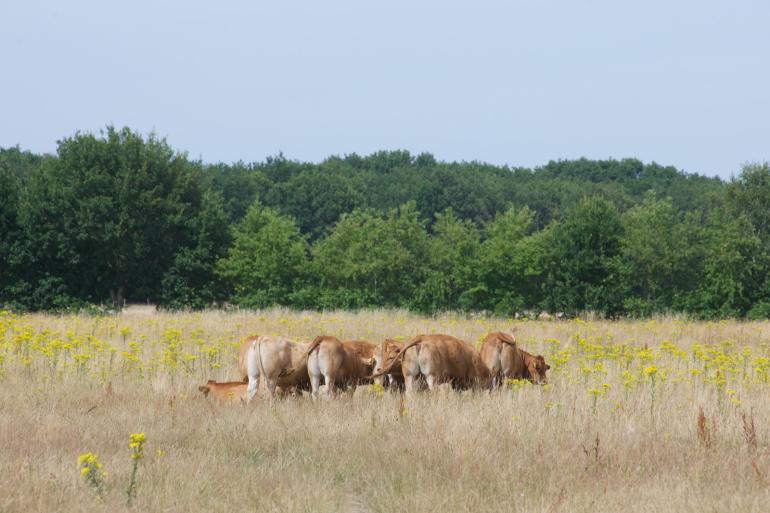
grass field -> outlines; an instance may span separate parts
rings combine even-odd
[[[699,323],[667,319],[643,322],[568,321],[562,322],[524,322],[444,316],[429,320],[398,311],[353,313],[297,313],[280,310],[230,313],[168,314],[129,310],[118,316],[103,317],[0,314],[0,512],[133,511],[223,512],[228,511],[475,511],[565,512],[588,511],[768,511],[770,496],[770,323],[718,322]],[[552,367],[546,387],[512,381],[502,392],[422,393],[409,398],[370,387],[318,402],[300,398],[220,406],[202,398],[196,388],[207,379],[236,379],[235,358],[240,339],[250,334],[277,334],[308,342],[319,333],[375,341],[430,332],[448,333],[476,344],[487,332],[514,326],[522,348],[544,355]],[[102,466],[83,476],[77,462],[80,454],[94,452]],[[143,458],[133,460],[128,435],[144,432]],[[126,493],[136,461],[136,497],[128,507]]]

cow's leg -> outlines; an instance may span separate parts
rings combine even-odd
[[[502,370],[498,375],[498,385],[502,390],[505,386],[507,380],[512,379],[514,378],[513,374],[507,371]]]
[[[277,380],[274,380],[270,379],[271,380],[266,379],[267,386],[269,393],[269,395],[271,399],[275,397],[275,393],[277,385]]]
[[[324,378],[326,386],[326,393],[328,398],[333,397],[334,393],[334,385],[335,377],[329,373],[324,374]]]
[[[405,393],[410,395],[413,393],[416,381],[415,377],[411,375],[407,375],[404,377],[405,381]]]
[[[311,353],[308,358],[307,363],[307,367],[311,388],[311,397],[315,400],[318,396],[320,387],[321,373],[318,364],[318,360],[317,353]]]
[[[426,376],[426,380],[430,391],[434,391],[438,383],[437,382],[436,376],[431,374]]]
[[[311,393],[311,397],[315,400],[318,396],[321,384],[321,376],[317,374],[310,375]]]
[[[404,354],[402,362],[402,372],[404,379],[404,387],[406,395],[410,395],[418,390],[421,371],[416,348],[411,348]]]

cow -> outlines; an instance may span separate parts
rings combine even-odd
[[[317,336],[309,346],[306,352],[307,358],[307,371],[310,381],[313,397],[317,399],[320,389],[321,376],[323,377],[329,398],[333,395],[335,387],[350,385],[356,386],[365,382],[371,377],[374,360],[373,356],[375,345],[368,342],[357,340],[343,342],[333,336]]]
[[[259,336],[251,339],[251,344],[245,356],[247,370],[248,384],[247,400],[252,401],[257,392],[261,375],[265,381],[270,397],[274,397],[278,386],[282,392],[306,389],[309,382],[307,370],[307,361],[306,354],[307,344],[296,343],[286,338],[271,336]]]
[[[396,365],[400,362],[405,382],[406,393],[412,393],[420,376],[424,376],[430,391],[436,390],[440,384],[447,382],[457,389],[476,388],[487,388],[490,382],[491,374],[474,348],[465,342],[449,335],[433,334],[417,336],[403,347],[395,358],[381,371],[371,376],[374,378],[390,373]]]
[[[238,366],[239,376],[243,382],[248,383],[248,373],[246,361],[246,356],[248,351],[252,344],[257,338],[257,336],[251,336],[243,341],[239,349]]]
[[[534,356],[518,347],[513,332],[491,332],[483,340],[480,350],[481,358],[492,374],[492,387],[497,388],[507,379],[525,379],[535,384],[547,384],[546,371],[551,367],[545,363],[543,355]]]
[[[246,402],[247,384],[241,381],[227,382],[217,382],[209,379],[206,385],[198,386],[198,390],[202,392],[205,397],[209,397],[217,402],[221,404],[236,402]]]
[[[390,339],[386,339],[380,344],[376,346],[373,354],[374,362],[374,367],[373,371],[377,373],[381,372],[385,366],[389,365],[403,347],[405,343]],[[400,389],[404,389],[404,376],[400,365],[397,365],[392,368],[390,373],[374,378],[374,382],[382,386],[386,385]]]

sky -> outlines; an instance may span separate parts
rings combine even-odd
[[[137,0],[119,2],[106,0],[1,0],[0,5],[0,147],[16,146],[36,152],[56,152],[56,140],[113,125],[165,137],[174,148],[206,162],[260,161],[281,151],[287,158],[318,162],[330,156],[400,149],[431,153],[443,161],[482,161],[500,165],[535,167],[556,159],[632,157],[706,175],[736,176],[744,163],[770,160],[770,2],[755,0],[536,0],[520,1],[386,0],[299,0],[259,1]]]

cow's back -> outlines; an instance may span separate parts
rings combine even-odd
[[[262,336],[257,339],[257,343],[255,349],[258,363],[261,367],[260,372],[264,372],[265,378],[274,382],[283,389],[299,386],[304,386],[308,382],[306,352],[307,344],[298,344],[287,338],[276,336]]]
[[[466,386],[480,385],[487,386],[490,378],[490,371],[475,348],[468,343],[448,335],[437,335],[435,338],[436,344],[441,350],[447,366],[446,376],[454,381],[457,385]]]
[[[376,345],[367,341],[361,340],[352,340],[343,342],[343,344],[348,351],[348,352],[353,354],[360,358],[365,359],[372,358],[376,347]]]

